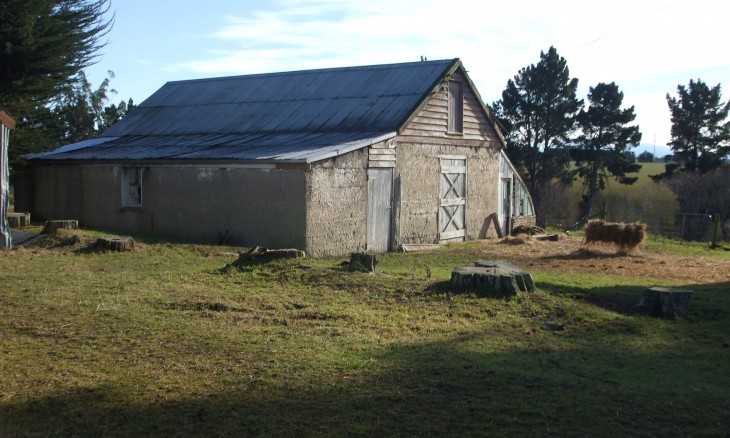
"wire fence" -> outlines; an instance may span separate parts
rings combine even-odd
[[[622,222],[626,223],[641,222],[647,225],[647,231],[652,235],[674,240],[678,240],[691,245],[707,245],[713,242],[713,237],[717,238],[716,244],[730,243],[730,222],[724,224],[720,222],[719,229],[715,232],[715,219],[713,215],[692,213],[634,209],[609,209],[602,213],[590,216],[590,219],[601,217],[610,222]],[[562,224],[556,224],[558,228],[581,230],[589,218],[584,218],[573,225],[567,227]]]
[[[653,235],[675,240],[679,240],[689,244],[705,245],[712,242],[714,229],[713,215],[681,212],[649,211],[625,212],[624,211],[608,212],[606,219],[613,222],[633,222],[638,221],[646,224],[648,232]],[[722,230],[718,230],[717,238],[719,243],[724,238]]]

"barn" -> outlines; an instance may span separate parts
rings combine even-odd
[[[432,244],[498,236],[508,232],[514,224],[534,222],[531,199],[505,153],[505,143],[493,118],[459,59],[286,72],[169,82],[99,137],[30,157],[24,196],[15,198],[38,219],[76,219],[86,227],[175,236],[197,241],[303,249],[312,256],[339,255],[354,251],[384,252],[409,244]]]

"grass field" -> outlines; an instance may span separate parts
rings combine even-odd
[[[730,431],[730,373],[730,281],[676,280],[659,275],[631,276],[603,272],[602,263],[642,265],[650,260],[598,255],[585,272],[561,270],[572,262],[558,258],[544,259],[555,268],[537,266],[532,272],[540,291],[509,299],[484,298],[450,289],[447,281],[453,268],[492,256],[490,243],[470,242],[433,251],[383,255],[378,274],[349,273],[339,265],[344,258],[303,259],[225,270],[238,249],[147,240],[131,253],[95,253],[86,247],[99,233],[83,232],[81,244],[64,247],[62,239],[48,239],[30,247],[0,253],[0,436],[331,436],[360,435],[413,436],[726,436]],[[639,316],[624,304],[635,301],[645,287],[658,284],[692,288],[695,294],[688,318],[672,321]],[[682,269],[677,263],[703,263],[704,254],[665,259],[649,244],[660,269]],[[730,252],[713,252],[715,266],[730,266]],[[565,331],[548,331],[543,322],[565,323]]]
[[[609,214],[623,215],[625,213],[629,215],[635,215],[639,212],[653,211],[672,212],[678,211],[679,207],[675,196],[665,185],[654,182],[649,176],[664,173],[664,163],[642,163],[637,182],[631,185],[620,184],[613,179],[609,179],[606,189],[601,192],[597,200],[596,209],[600,209],[604,201],[608,206]],[[577,181],[574,185],[580,198],[582,187]]]

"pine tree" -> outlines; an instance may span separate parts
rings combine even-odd
[[[4,0],[0,5],[0,106],[8,111],[18,120],[24,116],[23,112],[39,104],[47,103],[69,85],[79,80],[79,73],[96,61],[99,51],[104,45],[102,39],[111,28],[112,21],[104,18],[110,6],[109,0]]]
[[[705,172],[712,170],[721,166],[723,161],[730,153],[730,121],[727,120],[730,109],[730,101],[722,103],[721,87],[719,83],[712,89],[699,79],[696,81],[690,80],[688,88],[679,84],[677,88],[678,97],[674,98],[667,94],[666,98],[670,109],[672,122],[670,146],[673,151],[674,159],[682,170]],[[667,165],[665,176],[669,176],[679,169],[677,165],[673,166]]]
[[[634,106],[622,110],[623,94],[614,82],[609,84],[599,83],[594,87],[590,87],[588,97],[589,109],[580,111],[576,118],[581,132],[576,141],[577,147],[571,151],[584,186],[584,194],[581,204],[581,217],[588,215],[592,208],[594,200],[599,191],[605,189],[608,178],[612,177],[621,184],[633,184],[639,178],[627,174],[639,172],[641,166],[635,162],[635,155],[629,150],[639,145],[642,136],[638,126],[629,126],[635,119]]]
[[[509,80],[500,100],[491,105],[506,131],[506,136],[508,143],[508,153],[519,168],[532,197],[538,217],[538,223],[542,225],[543,199],[542,192],[557,179],[571,182],[573,175],[568,168],[570,158],[563,146],[568,142],[570,134],[575,130],[575,117],[584,102],[576,98],[578,79],[571,79],[566,60],[558,55],[557,51],[553,46],[546,52],[541,52],[539,62],[521,69],[513,80]]]
[[[109,103],[112,95],[116,94],[115,90],[110,88],[110,82],[114,75],[110,70],[108,76],[95,90],[81,71],[79,82],[67,87],[61,95],[55,98],[51,105],[39,105],[27,114],[19,128],[14,131],[13,153],[10,158],[11,164],[17,164],[21,155],[51,150],[63,145],[90,139],[100,134],[126,115],[134,106],[132,99],[114,104]]]
[[[10,164],[15,168],[22,155],[52,149],[66,142],[62,134],[66,121],[59,119],[58,108],[70,91],[84,84],[83,70],[97,61],[100,50],[105,44],[102,40],[111,28],[113,20],[104,19],[110,8],[110,0],[3,0],[0,4],[0,107],[10,114],[18,123],[13,134],[13,146],[10,150]]]

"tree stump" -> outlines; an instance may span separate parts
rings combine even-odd
[[[370,254],[359,252],[361,253],[351,253],[350,257],[349,266],[349,271],[375,272],[375,266],[379,263],[379,259],[377,254]]]
[[[535,285],[530,274],[507,262],[497,261],[479,260],[474,267],[461,267],[453,269],[450,282],[460,289],[473,291],[480,295],[506,297],[513,296],[522,291],[535,291]]]
[[[134,240],[130,237],[108,236],[105,236],[98,238],[93,247],[98,250],[106,250],[119,252],[126,251],[131,251],[134,247]]]
[[[6,217],[10,228],[18,228],[30,225],[30,213],[14,212],[16,213],[7,213]]]
[[[531,274],[508,262],[502,261],[479,260],[475,262],[475,266],[478,267],[490,268],[494,271],[498,271],[503,275],[509,275],[514,276],[515,280],[517,283],[520,291],[527,292],[531,292],[536,290],[535,284]]]
[[[640,313],[646,314],[650,316],[662,317],[670,319],[674,319],[678,316],[687,317],[689,304],[693,291],[689,290],[663,287],[653,287],[645,290],[637,306]]]
[[[56,234],[57,230],[62,229],[78,229],[78,220],[51,220],[46,222],[43,229],[41,233],[44,234]]]

